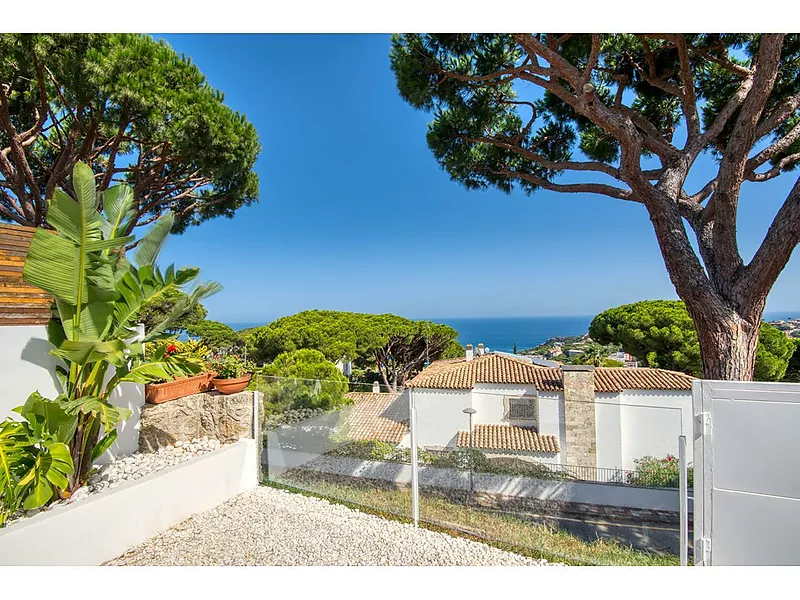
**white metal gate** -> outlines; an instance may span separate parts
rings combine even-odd
[[[693,389],[694,424],[694,563],[705,565],[800,565],[800,384],[717,381],[695,381]]]

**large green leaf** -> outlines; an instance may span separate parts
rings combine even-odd
[[[174,223],[174,217],[172,213],[168,212],[161,216],[145,235],[141,239],[134,258],[137,265],[141,266],[153,265]]]
[[[55,494],[55,488],[66,489],[69,484],[67,476],[73,473],[74,465],[68,447],[62,443],[51,443],[39,452],[32,467],[22,476],[17,485],[17,489],[26,497],[22,505],[25,510],[37,509],[47,503]]]
[[[85,226],[85,232],[88,239],[100,239],[100,222],[98,208],[98,199],[96,190],[94,174],[92,170],[86,163],[78,162],[73,169],[73,188],[76,194],[77,199],[81,207],[82,219]]]
[[[75,414],[79,412],[97,417],[107,432],[110,431],[117,426],[120,421],[128,418],[132,414],[131,410],[115,406],[108,402],[93,396],[87,396],[70,400],[64,401],[64,408],[69,412]]]
[[[66,411],[60,403],[43,397],[38,392],[34,392],[28,398],[18,413],[29,422],[39,424],[45,434],[53,437],[56,441],[66,443],[72,439],[77,426],[77,418]]]
[[[164,359],[151,361],[137,366],[133,368],[119,379],[120,382],[148,383],[174,379],[180,377],[201,373],[205,366],[202,360],[183,357],[168,360]]]
[[[93,463],[95,461],[107,451],[117,438],[118,434],[117,429],[113,429],[101,439],[98,442],[93,448],[91,454],[91,459]]]
[[[51,354],[75,364],[80,365],[84,365],[104,360],[116,365],[121,365],[125,363],[125,341],[117,339],[113,339],[105,342],[101,341],[74,341],[68,340],[63,343],[60,348],[51,351]]]
[[[76,280],[80,267],[80,252],[78,247],[70,240],[60,236],[53,235],[41,229],[37,229],[32,238],[23,269],[23,278],[25,282],[45,290],[57,298],[74,306],[78,303],[78,288]],[[84,302],[89,296],[83,296]]]
[[[102,195],[103,211],[106,217],[102,225],[103,233],[103,237],[108,240],[116,237],[122,232],[126,230],[131,220],[135,215],[133,203],[133,191],[131,187],[127,185],[117,185],[106,190]]]

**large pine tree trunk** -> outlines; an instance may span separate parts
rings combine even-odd
[[[704,378],[715,380],[730,380],[749,381],[753,379],[755,362],[762,312],[758,311],[758,316],[745,319],[732,309],[710,309],[706,307],[695,307],[691,312],[698,334],[704,374]]]

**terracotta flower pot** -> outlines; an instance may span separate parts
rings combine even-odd
[[[206,372],[195,376],[180,378],[173,381],[162,383],[145,385],[145,401],[152,404],[157,404],[173,400],[197,393],[206,392],[213,388],[212,380],[215,376],[217,372]]]
[[[247,387],[251,380],[253,374],[248,374],[242,377],[225,379],[217,378],[213,378],[212,382],[214,386],[221,394],[226,395],[237,393],[242,391]]]

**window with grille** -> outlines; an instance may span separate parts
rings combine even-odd
[[[523,421],[532,422],[538,426],[538,409],[536,397],[530,396],[528,397],[510,397],[506,398],[506,414],[505,419],[509,421]]]

